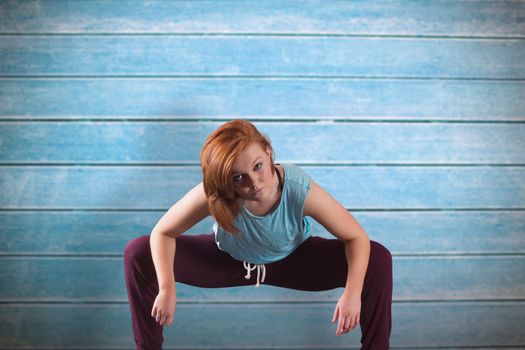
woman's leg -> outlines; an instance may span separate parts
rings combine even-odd
[[[328,239],[315,236],[311,236],[289,256],[277,262],[266,265],[267,270],[265,283],[281,287],[310,291],[316,291],[327,290],[345,286],[347,275],[347,262],[345,252],[344,243],[337,239]],[[370,255],[361,298],[362,302],[360,320],[362,349],[388,349],[391,330],[392,279],[392,258],[390,252],[382,245],[374,241],[370,241],[371,246]]]
[[[327,290],[346,286],[347,264],[343,242],[336,239],[328,239],[312,236],[287,257],[277,262],[266,264],[266,277],[264,283],[272,285],[300,290],[315,291]],[[253,279],[247,280],[243,277],[246,272],[242,262],[234,259],[228,254],[218,249],[214,241],[213,233],[201,235],[182,235],[177,238],[174,271],[176,281],[196,286],[209,288],[254,285]],[[158,285],[149,245],[149,235],[135,238],[127,244],[124,253],[126,283],[131,311],[133,329],[137,349],[161,349],[163,328],[150,316],[154,300],[158,293]],[[370,257],[363,288],[360,322],[362,337],[362,349],[388,349],[391,326],[392,280],[392,262],[390,252],[377,242],[371,241]]]
[[[163,327],[157,323],[151,315],[153,304],[158,292],[158,283],[149,245],[149,235],[144,235],[129,241],[124,250],[124,267],[127,291],[132,319],[132,327],[137,350],[154,350],[161,349],[164,338],[162,334]],[[176,249],[174,265],[174,275],[177,282],[203,287],[212,288],[248,285],[254,283],[244,278],[245,270],[242,263],[234,259],[228,254],[218,249],[213,234],[203,234],[199,235],[182,235],[176,238]]]

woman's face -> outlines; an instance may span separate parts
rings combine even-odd
[[[232,179],[233,186],[236,192],[240,195],[242,199],[254,201],[263,201],[273,194],[274,188],[274,178],[272,173],[271,154],[268,148],[266,151],[257,143],[252,143],[238,156],[233,166]]]

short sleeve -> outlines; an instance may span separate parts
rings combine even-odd
[[[290,163],[288,169],[290,172],[287,177],[287,180],[290,181],[289,192],[290,198],[292,203],[295,216],[302,218],[304,210],[304,206],[306,197],[311,186],[311,176],[307,173],[300,167]]]

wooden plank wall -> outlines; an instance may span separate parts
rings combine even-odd
[[[123,275],[122,249],[131,238],[148,233],[164,212],[200,179],[199,150],[208,133],[231,118],[247,118],[272,138],[277,160],[299,164],[330,192],[355,216],[371,237],[387,246],[394,256],[394,289],[392,349],[508,349],[525,348],[525,4],[521,1],[66,1],[0,1],[0,349],[132,349],[134,345]],[[178,284],[179,302],[174,326],[164,329],[166,349],[278,349],[359,348],[360,329],[338,338],[330,319],[341,290],[302,293],[268,286],[205,290]],[[210,217],[193,227],[187,234],[212,232]],[[313,224],[314,234],[331,237],[319,224]]]

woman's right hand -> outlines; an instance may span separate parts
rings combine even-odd
[[[175,287],[167,289],[160,289],[160,290],[154,302],[152,309],[151,315],[161,326],[168,325],[168,326],[172,325],[173,320],[175,312],[176,304],[176,291]]]

